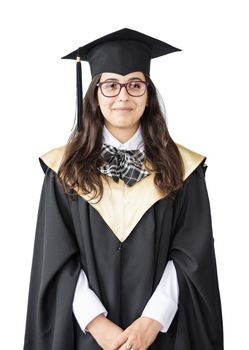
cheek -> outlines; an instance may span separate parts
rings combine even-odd
[[[109,99],[101,98],[100,96],[99,101],[99,106],[101,110],[103,115],[106,117],[110,117],[110,116],[112,112],[112,107],[113,103],[110,99],[110,102]]]
[[[145,97],[141,102],[140,101],[139,108],[142,109],[140,110],[145,109],[147,100]]]
[[[105,98],[99,91],[98,94],[98,102],[100,106],[100,107],[104,109],[109,108],[109,107],[111,104],[111,99]]]
[[[99,92],[98,95],[98,101],[100,106],[104,105],[103,104],[103,97]]]
[[[106,102],[103,98],[103,96],[99,95],[98,98],[99,105],[101,109],[105,109],[106,108],[105,105],[106,107]]]
[[[111,110],[112,103],[110,101],[106,100],[104,101],[102,101],[102,108],[105,110]]]

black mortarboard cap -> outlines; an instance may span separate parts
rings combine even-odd
[[[181,50],[164,42],[137,31],[125,28],[104,36],[85,45],[65,56],[61,59],[72,59],[77,60],[76,68],[77,80],[77,127],[79,132],[82,128],[83,99],[82,78],[82,73],[81,60],[89,62],[92,78],[97,74],[105,72],[110,72],[124,75],[136,71],[141,71],[150,74],[150,60],[176,51],[181,51]]]

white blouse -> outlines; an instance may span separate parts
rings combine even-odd
[[[165,268],[164,272],[158,285],[145,307],[141,315],[142,316],[151,318],[161,323],[161,332],[167,332],[178,308],[179,288],[176,271],[173,261],[169,260]],[[101,314],[107,316],[108,312],[95,293],[89,288],[87,276],[82,268],[78,278],[74,295],[73,304],[73,311],[79,325],[83,332],[86,334],[87,330],[87,325],[96,317]],[[103,142],[119,149],[144,149],[144,145],[141,132],[141,127],[140,125],[135,134],[126,142],[122,144],[108,130],[104,125],[103,130]]]

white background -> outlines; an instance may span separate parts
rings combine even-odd
[[[76,65],[74,60],[61,60],[61,57],[97,38],[125,27],[137,30],[181,48],[182,51],[151,60],[151,77],[165,102],[169,132],[176,142],[206,156],[208,167],[206,178],[211,206],[218,273],[223,312],[225,350],[244,349],[249,347],[248,332],[248,275],[249,257],[248,242],[248,150],[247,137],[249,62],[248,37],[249,27],[247,1],[190,0],[160,1],[47,1],[3,1],[0,8],[1,58],[0,73],[1,95],[1,214],[1,293],[0,304],[1,324],[1,349],[22,349],[34,235],[40,192],[44,175],[37,158],[52,148],[65,144],[73,126],[75,106]],[[90,66],[85,61],[82,65],[83,71],[83,88],[84,94],[90,82]]]

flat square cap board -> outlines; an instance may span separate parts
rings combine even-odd
[[[77,125],[78,131],[82,130],[83,99],[82,76],[82,72],[81,61],[89,61],[92,79],[97,74],[105,72],[110,72],[125,75],[137,71],[141,71],[150,74],[150,60],[176,51],[181,51],[181,50],[167,43],[137,31],[126,28],[108,34],[93,41],[62,57],[62,59],[70,59],[77,60],[76,68],[77,80]]]

